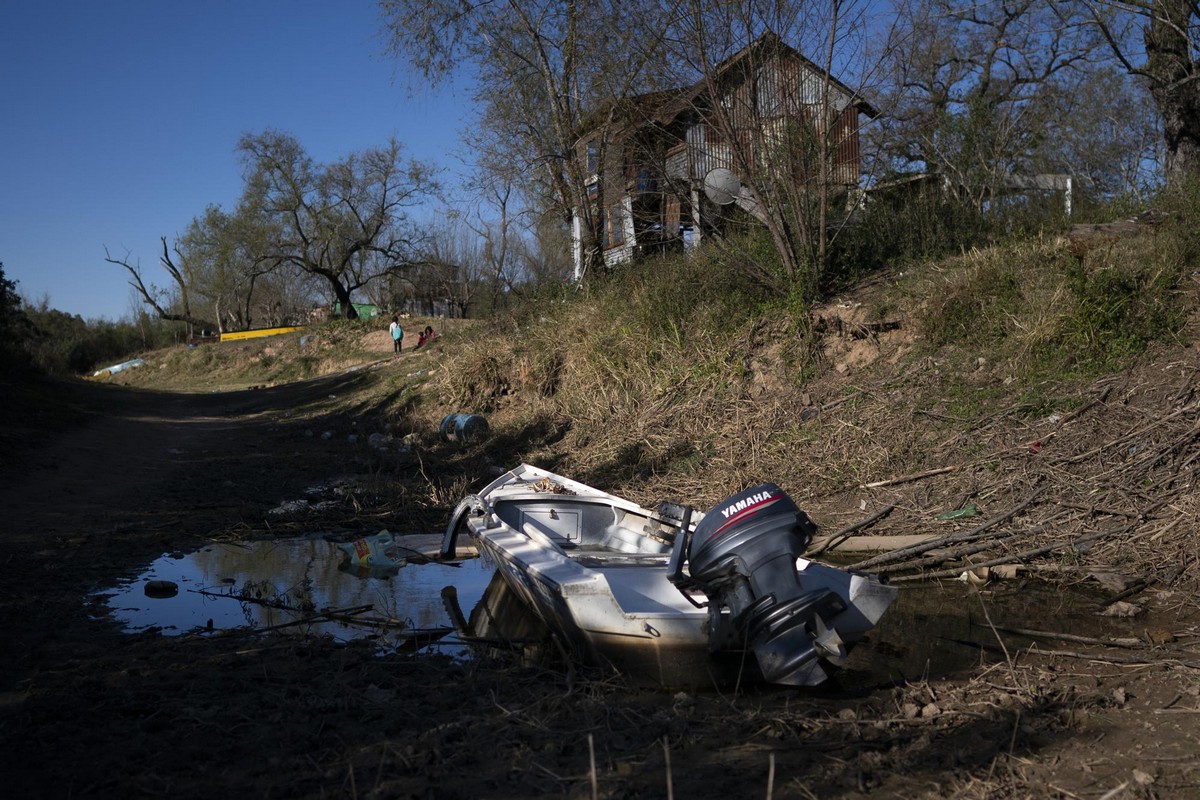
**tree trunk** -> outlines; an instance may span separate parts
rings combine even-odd
[[[357,319],[357,312],[352,305],[351,300],[350,292],[335,278],[327,274],[320,273],[326,278],[334,292],[337,303],[341,305],[341,316],[346,319]]]
[[[1166,151],[1165,178],[1173,185],[1186,176],[1200,174],[1200,71],[1192,59],[1187,33],[1193,6],[1192,0],[1156,0],[1144,34],[1147,54],[1146,72],[1152,77],[1151,94],[1162,117]]]

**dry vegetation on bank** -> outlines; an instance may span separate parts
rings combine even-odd
[[[785,308],[724,293],[716,260],[697,264],[684,299],[623,273],[584,302],[546,311],[540,319],[471,340],[448,352],[426,389],[446,408],[485,413],[505,425],[553,432],[520,456],[648,501],[669,496],[704,506],[760,480],[774,480],[795,494],[825,528],[836,529],[887,506],[895,508],[871,533],[942,533],[936,515],[974,503],[985,518],[1021,509],[974,540],[970,560],[1090,561],[1152,578],[1158,566],[1178,567],[1195,537],[1194,481],[1200,449],[1200,401],[1193,389],[1199,368],[1196,258],[1200,238],[1179,221],[1124,238],[1049,237],[967,253],[931,266],[886,274],[799,320]]]

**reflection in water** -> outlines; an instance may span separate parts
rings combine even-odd
[[[109,607],[130,633],[155,627],[172,636],[195,631],[224,631],[237,628],[265,629],[278,627],[300,633],[330,634],[341,640],[368,637],[382,640],[419,629],[449,628],[452,624],[439,596],[445,586],[455,586],[463,600],[473,605],[480,600],[493,568],[476,558],[456,565],[433,563],[396,568],[374,569],[347,565],[337,545],[319,537],[287,540],[213,545],[194,553],[166,555],[154,562],[145,572],[109,595]],[[147,596],[143,588],[151,581],[170,581],[179,585],[178,594],[160,599]]]
[[[1028,580],[994,582],[981,590],[956,582],[906,586],[880,623],[859,646],[837,677],[838,684],[848,689],[964,673],[980,664],[1002,660],[1003,656],[994,627],[1051,628],[1057,632],[1096,637],[1126,635],[1118,622],[1097,615],[1098,598],[1084,591]],[[1026,646],[1031,640],[1003,634],[1007,648]]]
[[[451,565],[437,562],[379,569],[347,564],[337,545],[317,537],[292,540],[213,545],[195,553],[163,556],[135,579],[106,596],[114,614],[130,632],[160,627],[165,634],[274,628],[304,634],[329,634],[340,640],[370,638],[388,650],[420,645],[439,638],[438,650],[459,655],[500,649],[530,663],[560,656],[565,650],[548,646],[548,631],[484,559],[474,559]],[[880,623],[852,653],[846,666],[836,672],[834,688],[856,690],[903,681],[958,674],[1001,657],[991,627],[1051,627],[1057,632],[1096,637],[1130,635],[1129,623],[1096,616],[1097,597],[1026,580],[990,584],[981,591],[957,582],[905,587]],[[633,681],[694,688],[754,680],[742,659],[713,660],[707,653],[661,653],[635,644],[620,651],[592,654],[602,664],[615,667]],[[178,584],[177,595],[147,597],[147,583],[166,580]],[[1005,635],[1006,643],[1026,644],[1027,640]],[[413,639],[416,630],[434,633]]]

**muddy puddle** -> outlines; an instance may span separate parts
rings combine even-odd
[[[103,595],[111,611],[130,633],[158,629],[165,635],[240,635],[273,628],[302,635],[329,635],[340,640],[368,638],[386,651],[435,649],[465,658],[479,642],[515,647],[546,640],[545,631],[495,574],[494,566],[482,558],[455,563],[410,563],[395,569],[352,568],[336,544],[316,536],[291,540],[212,545],[194,553],[164,555],[138,576]],[[1011,649],[1027,646],[1033,639],[1003,629],[1036,629],[1096,638],[1136,636],[1135,622],[1099,617],[1100,596],[1026,580],[1009,580],[978,588],[957,582],[905,585],[894,605],[836,675],[836,684],[846,691],[960,674],[1005,657],[1000,640]],[[698,659],[659,659],[641,678],[669,686],[702,686],[713,682],[712,663],[702,653]]]
[[[1012,630],[1036,630],[1096,638],[1137,636],[1131,621],[1100,616],[1102,598],[1097,594],[1079,589],[1066,589],[1037,581],[1019,579],[993,582],[979,589],[956,581],[903,586],[897,600],[863,642],[852,653],[848,662],[838,675],[838,684],[848,689],[964,674],[982,664],[1003,660],[1005,646],[1012,654],[1036,641],[1032,637],[1015,634]],[[1049,649],[1055,649],[1056,642],[1042,643]]]
[[[453,564],[411,562],[399,567],[373,568],[353,565],[335,543],[317,536],[297,539],[211,545],[196,552],[163,555],[133,579],[104,594],[115,618],[131,633],[155,629],[166,635],[215,635],[271,629],[306,635],[329,635],[340,640],[371,638],[387,649],[413,648],[441,641],[452,647],[458,642],[453,612],[442,597],[448,586],[460,605],[470,609],[481,599],[494,569],[477,558]]]

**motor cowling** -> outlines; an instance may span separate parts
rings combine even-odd
[[[710,614],[715,618],[727,610],[733,625],[755,655],[765,679],[777,683],[810,685],[826,678],[817,661],[845,654],[829,621],[847,608],[843,598],[827,585],[806,585],[796,563],[816,533],[816,526],[776,484],[764,483],[732,496],[707,513],[695,528],[688,549],[688,570],[692,581],[703,589],[710,601]]]

